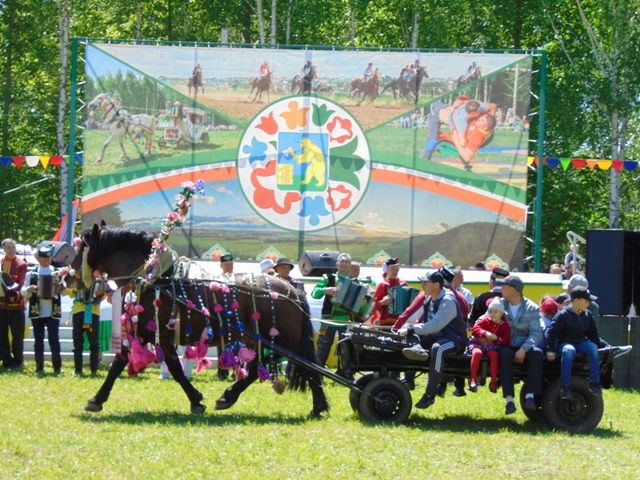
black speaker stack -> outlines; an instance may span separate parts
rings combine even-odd
[[[633,303],[637,314],[640,314],[640,232],[610,229],[604,230],[587,230],[586,259],[587,263],[586,276],[589,283],[589,290],[597,297],[601,315],[627,316]]]
[[[326,250],[305,250],[299,260],[298,265],[300,272],[305,276],[321,276],[324,274],[329,274],[337,271],[337,267],[336,265],[339,252]]]

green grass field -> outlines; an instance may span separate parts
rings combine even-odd
[[[188,401],[175,381],[159,381],[157,368],[138,377],[118,380],[104,411],[93,415],[83,412],[84,401],[94,394],[107,372],[103,369],[97,378],[75,378],[70,375],[35,377],[32,363],[22,372],[0,372],[0,479],[34,478],[185,478],[245,479],[274,478],[454,478],[638,478],[638,456],[640,452],[640,425],[636,417],[640,404],[638,392],[615,390],[604,391],[605,414],[598,428],[589,435],[574,435],[538,427],[528,422],[521,412],[505,418],[502,399],[483,390],[460,399],[449,395],[426,411],[414,410],[407,425],[373,425],[362,422],[349,406],[347,389],[328,382],[326,390],[333,410],[322,420],[306,420],[306,414],[311,408],[310,393],[287,392],[279,397],[268,384],[257,384],[248,389],[233,408],[219,413],[213,410],[215,400],[229,383],[215,380],[215,372],[208,371],[195,379],[196,387],[203,391],[208,411],[202,416],[190,416]],[[412,398],[418,399],[425,381],[423,376]],[[72,370],[71,364],[64,364],[67,372]]]

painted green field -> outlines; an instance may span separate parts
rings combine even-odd
[[[374,425],[362,422],[349,406],[347,389],[328,383],[326,390],[333,410],[322,420],[306,420],[311,404],[310,395],[288,392],[279,397],[267,383],[251,386],[232,409],[221,412],[213,411],[213,403],[228,383],[214,380],[215,372],[209,371],[195,379],[196,386],[205,393],[208,410],[203,416],[190,416],[187,401],[176,382],[159,380],[157,368],[138,377],[118,380],[104,411],[93,415],[82,411],[85,400],[94,394],[107,371],[101,371],[98,378],[52,377],[37,378],[31,365],[23,372],[0,373],[0,479],[80,478],[214,478],[218,479],[307,478],[525,478],[637,478],[640,449],[640,426],[635,415],[640,407],[640,394],[622,390],[605,390],[605,414],[598,428],[589,435],[574,435],[542,428],[528,422],[521,412],[505,418],[501,398],[484,390],[460,399],[449,395],[426,411],[413,411],[407,425]],[[415,401],[422,392],[414,391]],[[73,366],[65,364],[68,373]]]

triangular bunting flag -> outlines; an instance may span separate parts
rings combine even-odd
[[[559,158],[553,157],[547,157],[546,159],[546,163],[548,167],[552,168],[556,168],[558,165],[560,161]]]
[[[587,167],[591,170],[592,170],[597,166],[598,160],[594,159],[587,159],[586,161]]]
[[[45,170],[49,164],[50,160],[50,156],[40,156],[39,159],[40,163],[43,167]]]
[[[572,163],[570,158],[560,158],[560,163],[564,171],[566,171]]]
[[[527,165],[530,166],[534,163],[534,157],[532,156],[528,156],[527,159]]]
[[[635,161],[624,161],[624,166],[625,170],[629,171],[633,171],[637,169],[638,167],[638,163]]]
[[[50,157],[50,164],[54,166],[59,166],[61,165],[63,161],[63,157],[60,155],[54,155]]]
[[[83,154],[81,153],[76,153],[74,157],[75,158],[75,162],[81,164],[83,163]]]
[[[574,158],[576,159],[572,159],[571,162],[574,168],[583,168],[586,164],[586,160],[584,159],[578,158]]]
[[[624,164],[624,161],[620,160],[614,160],[612,161],[612,165],[613,167],[615,172],[621,172],[622,168]]]
[[[598,168],[600,168],[602,170],[608,170],[611,168],[612,162],[611,160],[598,160],[597,165],[598,163]]]
[[[12,163],[12,157],[8,156],[1,156],[0,159],[0,165],[2,165],[4,167],[9,167]]]
[[[39,156],[31,155],[30,156],[26,156],[26,165],[32,168],[38,165],[40,158]]]
[[[13,162],[17,169],[18,168],[19,169],[23,167],[25,161],[25,157],[23,156],[14,156],[13,158]]]
[[[539,165],[539,159],[538,157],[534,157],[533,161],[536,167]]]

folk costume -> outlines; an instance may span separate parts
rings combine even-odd
[[[73,342],[74,366],[74,373],[81,376],[83,372],[83,362],[84,340],[86,335],[89,346],[89,363],[91,374],[96,374],[99,366],[100,360],[99,332],[100,324],[100,304],[104,295],[93,295],[92,289],[69,289],[68,294],[73,300],[72,310]]]
[[[62,366],[59,333],[61,309],[60,287],[55,285],[53,277],[57,277],[57,273],[49,261],[47,265],[40,265],[28,271],[26,283],[21,292],[25,299],[28,299],[28,315],[32,325],[34,340],[34,352],[36,367],[36,373],[44,373],[44,341],[46,328],[54,373],[59,374]],[[38,258],[50,258],[52,253],[52,247],[48,246],[39,247],[36,254]],[[47,280],[51,288],[44,296],[39,296],[38,284]]]
[[[391,278],[385,276],[384,280],[377,285],[373,299],[374,303],[374,310],[372,315],[368,322],[373,325],[390,326],[395,324],[400,314],[395,314],[393,315],[389,313],[389,304],[384,305],[380,302],[389,295],[390,288],[400,286],[406,286],[408,282],[398,279],[400,278]],[[389,266],[401,265],[398,258],[393,258],[386,261],[384,265],[385,273]]]
[[[343,281],[350,280],[350,276],[337,273],[325,274],[312,290],[311,297],[315,299],[320,299],[324,297],[321,313],[323,322],[320,327],[318,334],[317,351],[318,365],[325,366],[328,357],[336,334],[342,335],[346,331],[347,325],[351,319],[351,313],[347,310],[333,303],[332,298],[324,293],[324,289],[330,287],[334,287]]]
[[[5,256],[0,261],[4,285],[0,292],[0,359],[4,368],[20,368],[23,364],[23,348],[25,325],[24,300],[20,292],[24,284],[27,271],[27,263],[16,256],[10,259]],[[13,339],[9,345],[9,331]]]

